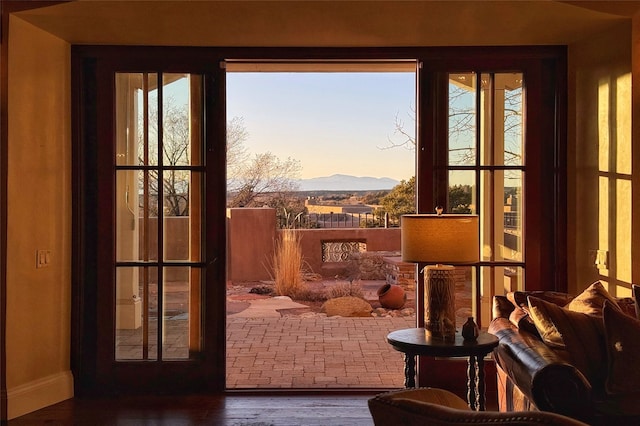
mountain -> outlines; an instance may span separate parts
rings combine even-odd
[[[335,174],[331,176],[306,179],[302,179],[298,181],[300,191],[333,190],[355,190],[359,191],[368,190],[384,190],[391,189],[400,182],[391,178],[359,177],[339,174]]]

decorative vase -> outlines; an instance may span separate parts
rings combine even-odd
[[[403,307],[406,301],[407,296],[404,290],[401,286],[397,285],[389,284],[385,284],[379,288],[377,292],[381,306],[388,309],[399,309]]]
[[[468,319],[462,327],[462,331],[461,333],[465,341],[466,340],[476,340],[479,333],[479,329],[473,318],[474,317],[468,317]]]

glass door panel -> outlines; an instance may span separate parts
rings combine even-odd
[[[188,74],[138,73],[116,73],[116,187],[115,191],[116,241],[115,359],[119,361],[146,360],[184,360],[197,357],[201,347],[201,297],[203,273],[202,246],[203,167],[202,162],[203,85],[201,76]]]
[[[486,73],[466,72],[462,73],[450,73],[448,79],[448,211],[452,213],[475,213],[480,216],[481,262],[488,266],[479,269],[479,278],[474,289],[474,303],[481,305],[479,311],[481,323],[487,324],[490,319],[492,296],[512,289],[514,281],[518,287],[523,285],[524,252],[523,212],[524,198],[523,188],[524,162],[524,98],[522,73]]]
[[[477,95],[476,88],[476,77],[475,73],[449,74],[448,97],[449,112],[448,115],[448,164],[458,166],[472,166],[476,165],[477,140],[477,116],[476,99]]]

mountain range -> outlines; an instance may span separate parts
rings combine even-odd
[[[362,191],[367,190],[386,190],[391,189],[401,182],[385,177],[380,178],[370,177],[361,177],[339,174],[335,174],[330,176],[305,179],[298,180],[299,187],[299,191],[337,190],[335,191],[346,190]]]

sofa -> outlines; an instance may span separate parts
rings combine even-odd
[[[499,411],[517,411],[536,410],[554,412],[594,425],[640,425],[640,319],[640,308],[637,298],[614,298],[600,281],[592,284],[579,295],[574,297],[565,293],[540,291],[532,292],[513,292],[503,296],[495,296],[493,302],[493,316],[488,331],[499,338],[499,344],[492,353],[497,368]],[[634,294],[640,294],[639,288],[634,286]]]

